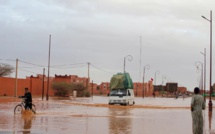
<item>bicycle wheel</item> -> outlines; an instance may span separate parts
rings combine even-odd
[[[36,113],[36,107],[33,103],[32,106],[32,110],[34,113],[35,115]]]
[[[19,104],[14,108],[14,114],[21,114],[23,110],[22,106],[23,105]]]

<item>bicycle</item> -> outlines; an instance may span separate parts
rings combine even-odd
[[[24,111],[22,110],[25,110],[25,99],[23,98],[22,98],[22,102],[19,104],[15,106],[14,110],[14,114],[20,114]],[[36,114],[36,107],[33,103],[32,105],[32,108],[30,109],[29,106],[26,110],[31,110],[34,114]]]

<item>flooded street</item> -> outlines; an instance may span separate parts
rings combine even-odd
[[[108,101],[108,97],[101,97],[95,96],[92,98],[84,98],[70,99],[52,98],[48,101],[42,101],[41,98],[34,98],[33,102],[36,106],[37,110],[35,115],[28,111],[22,114],[14,115],[14,107],[21,102],[19,99],[4,97],[0,97],[0,134],[72,134],[95,134],[99,133],[106,134],[138,134],[142,133],[147,134],[192,134],[192,119],[190,109],[190,104],[191,98],[180,98],[176,99],[172,98],[135,98],[136,105],[132,106],[121,106],[117,105],[111,106],[107,105]],[[204,112],[205,129],[204,134],[215,134],[215,107],[211,115],[208,112],[208,107]],[[215,105],[215,101],[213,101],[213,105]]]

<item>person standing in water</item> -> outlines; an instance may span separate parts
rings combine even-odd
[[[202,110],[206,109],[205,108],[205,104],[203,96],[200,94],[199,93],[200,91],[198,87],[195,87],[194,90],[194,95],[192,96],[191,103],[191,108],[192,120],[192,124],[193,134],[203,134],[203,115]]]

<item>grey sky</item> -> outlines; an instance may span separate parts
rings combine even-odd
[[[15,66],[15,58],[20,59],[18,77],[25,77],[31,75],[41,74],[44,68],[26,63],[26,62],[44,66],[48,66],[48,47],[49,35],[52,34],[51,55],[51,68],[50,72],[51,76],[57,75],[73,74],[82,77],[87,77],[87,62],[91,62],[90,71],[90,78],[99,85],[101,81],[109,82],[112,75],[123,71],[123,61],[125,56],[132,55],[133,61],[126,60],[126,71],[129,72],[134,82],[142,82],[143,66],[150,65],[150,69],[146,70],[145,81],[155,77],[155,73],[158,69],[160,72],[156,79],[157,84],[162,84],[162,76],[167,76],[163,83],[170,82],[178,82],[180,86],[184,86],[191,90],[198,85],[200,73],[196,72],[195,61],[203,61],[204,56],[199,53],[207,49],[207,88],[209,85],[209,33],[210,23],[201,17],[203,15],[208,18],[210,17],[210,10],[214,10],[215,1],[211,0],[134,0],[34,0],[30,1],[22,0],[0,0],[0,45],[1,43],[0,56],[0,63],[8,63]],[[142,37],[141,50],[141,71],[140,68],[140,36]],[[66,65],[64,66],[54,66],[55,65]],[[14,77],[14,73],[10,76]]]

